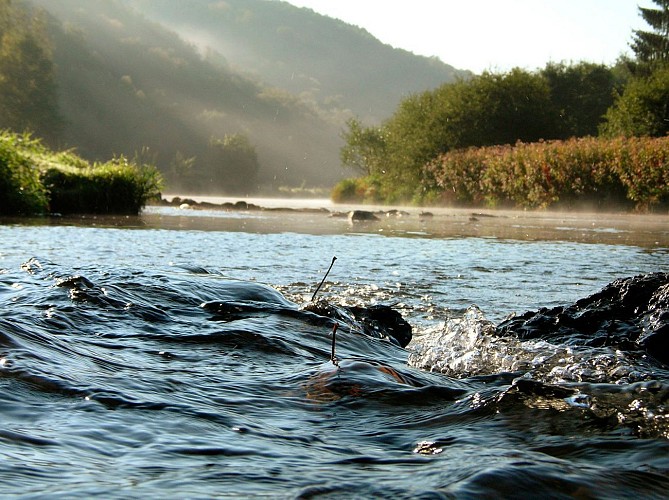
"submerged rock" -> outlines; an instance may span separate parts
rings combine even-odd
[[[505,321],[496,326],[495,334],[499,336],[514,336],[522,340],[541,339],[556,343],[597,347],[612,346],[622,350],[644,352],[664,364],[669,364],[669,273],[653,273],[615,280],[598,292],[570,305],[528,312]]]
[[[202,308],[213,315],[213,319],[227,322],[271,314],[283,315],[298,318],[310,323],[326,324],[330,325],[336,322],[348,325],[352,329],[374,338],[385,339],[404,348],[412,339],[412,327],[398,311],[387,305],[374,305],[367,307],[343,306],[331,304],[324,300],[311,302],[301,308],[283,297],[281,293],[270,287],[256,283],[232,281],[226,284],[225,293],[219,291],[218,300],[203,303]]]

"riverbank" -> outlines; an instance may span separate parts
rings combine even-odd
[[[161,177],[156,168],[150,165],[139,165],[120,156],[104,163],[91,163],[70,151],[53,151],[44,146],[41,141],[27,134],[17,134],[7,131],[0,131],[0,215],[71,214],[75,213],[98,214],[138,214],[147,201],[159,194],[162,183]]]
[[[290,232],[320,235],[331,234],[370,234],[430,238],[467,238],[471,237],[505,239],[528,241],[564,241],[584,243],[623,244],[650,248],[669,248],[669,223],[667,215],[615,213],[506,210],[477,210],[441,207],[430,207],[429,212],[422,208],[402,206],[394,207],[367,205],[340,205],[325,199],[234,198],[197,196],[175,199],[169,195],[160,204],[148,206],[141,214],[141,225],[167,229],[250,231],[266,234]],[[360,211],[374,215],[375,219],[353,220],[350,213]]]

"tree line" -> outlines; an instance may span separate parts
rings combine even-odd
[[[640,8],[640,14],[653,31],[635,31],[631,46],[635,55],[634,59],[622,58],[613,66],[581,62],[575,64],[549,63],[542,70],[530,71],[517,68],[505,73],[485,72],[468,79],[445,84],[433,90],[411,95],[403,100],[393,115],[379,126],[365,126],[359,119],[351,119],[342,134],[345,144],[340,153],[342,163],[356,170],[362,177],[342,181],[333,191],[333,198],[363,201],[425,203],[454,198],[443,194],[443,186],[435,181],[433,164],[441,156],[464,149],[589,137],[663,137],[669,130],[669,0],[654,0],[660,9]]]

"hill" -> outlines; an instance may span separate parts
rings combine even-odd
[[[284,1],[272,0],[167,0],[160,2],[149,0],[123,0],[153,19],[169,27],[203,51],[212,50],[222,55],[230,66],[245,73],[249,73],[274,86],[282,88],[335,114],[352,112],[366,122],[377,122],[392,115],[402,96],[436,87],[459,76],[467,76],[469,72],[459,71],[436,58],[423,57],[382,43],[363,29],[317,13],[310,9],[296,7]]]
[[[444,64],[385,46],[362,30],[282,2],[262,0],[197,1],[183,0],[152,2],[141,0],[30,0],[48,13],[48,28],[52,41],[60,110],[64,123],[58,147],[75,147],[80,155],[93,160],[106,160],[113,155],[140,156],[139,162],[154,162],[166,174],[170,189],[194,192],[217,192],[252,193],[260,186],[267,192],[283,185],[329,186],[345,175],[339,163],[340,131],[345,119],[356,114],[376,121],[390,115],[403,94],[437,85],[456,74]],[[243,152],[257,157],[257,171],[234,169],[224,146],[229,138],[242,138]]]

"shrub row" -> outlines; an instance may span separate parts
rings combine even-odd
[[[0,214],[84,213],[115,214],[137,214],[149,199],[159,194],[162,181],[155,167],[146,165],[138,166],[121,157],[108,162],[91,164],[71,152],[53,152],[44,147],[39,140],[27,134],[18,135],[4,130],[0,134]]]
[[[669,206],[669,137],[655,138],[621,138],[611,139],[583,138],[560,141],[521,143],[511,146],[497,146],[451,151],[440,156],[425,167],[423,185],[425,190],[438,193],[441,203],[464,206],[481,206],[531,208],[572,208],[582,206],[596,208],[633,207],[640,211]]]

